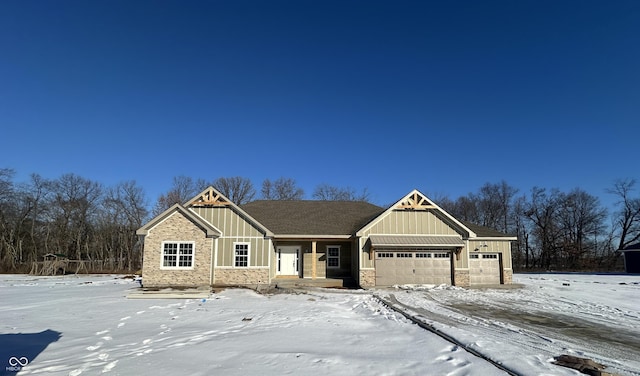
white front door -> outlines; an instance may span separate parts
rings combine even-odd
[[[300,246],[283,246],[277,248],[277,275],[299,275],[299,262]]]

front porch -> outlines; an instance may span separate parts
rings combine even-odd
[[[355,279],[351,277],[333,278],[322,278],[318,279],[302,278],[292,277],[294,278],[284,277],[277,277],[271,281],[271,287],[276,288],[282,288],[289,289],[294,288],[309,287],[334,288],[355,289],[359,287]]]
[[[308,286],[313,284],[324,287],[343,287],[352,285],[349,280],[354,281],[352,267],[358,262],[353,260],[354,255],[352,251],[353,247],[352,240],[338,239],[289,239],[274,241],[275,249],[274,261],[276,266],[274,279],[271,284],[304,284]]]

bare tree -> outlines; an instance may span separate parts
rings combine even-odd
[[[514,200],[512,215],[512,221],[517,239],[515,243],[515,250],[514,255],[516,259],[514,262],[514,266],[528,268],[531,266],[531,252],[529,238],[530,240],[530,231],[527,225],[525,212],[529,204],[528,205],[526,197],[524,195]]]
[[[478,224],[482,224],[480,212],[480,208],[478,206],[478,202],[479,200],[477,196],[471,193],[466,196],[460,196],[456,201],[452,203],[451,209],[449,211],[450,214],[459,219],[471,222]]]
[[[13,189],[13,177],[15,174],[15,170],[7,168],[2,168],[0,171],[0,202],[7,199],[8,196],[12,193]]]
[[[618,249],[623,249],[629,245],[640,241],[640,197],[632,197],[635,189],[636,180],[632,179],[625,179],[616,181],[611,189],[606,191],[618,197],[618,201],[616,204],[618,210],[614,215],[614,225],[619,233]]]
[[[539,253],[539,259],[534,261],[538,261],[540,267],[549,269],[554,262],[557,263],[558,259],[557,254],[560,247],[561,232],[559,228],[556,219],[560,192],[556,189],[552,190],[550,194],[543,188],[535,187],[532,189],[531,200],[527,206],[524,213],[533,225],[533,230],[534,238],[537,242]]]
[[[562,253],[560,256],[564,261],[565,267],[573,269],[581,267],[581,262],[587,255],[586,259],[591,259],[596,255],[598,238],[599,232],[602,227],[607,214],[606,209],[601,206],[597,198],[580,189],[575,189],[567,194],[560,194],[558,204],[557,221],[562,233]]]
[[[142,225],[148,214],[144,192],[141,187],[137,186],[135,181],[126,181],[108,189],[103,202],[103,220],[99,229],[101,238],[100,246],[100,260],[116,261],[114,263],[109,263],[108,267],[112,269],[133,271],[141,265],[141,254],[140,249],[136,247],[137,239],[134,232]]]
[[[359,201],[370,202],[370,194],[365,187],[361,193],[357,193],[355,189],[351,187],[339,187],[326,184],[320,184],[314,189],[313,198],[317,200],[334,201]]]
[[[304,190],[296,185],[296,181],[294,179],[281,177],[274,181],[266,179],[263,182],[261,191],[263,200],[301,200],[304,195]]]
[[[182,175],[173,178],[173,183],[171,189],[167,192],[159,196],[151,213],[155,216],[160,214],[171,207],[176,204],[183,204],[203,190],[209,185],[203,179],[194,180],[193,178]]]
[[[15,223],[16,211],[14,197],[14,190],[13,177],[16,171],[6,168],[0,169],[0,260],[5,269],[14,269],[15,265],[18,260],[18,255],[16,250],[15,231]]]
[[[496,184],[487,183],[480,188],[480,193],[476,196],[479,202],[477,202],[479,213],[482,218],[481,224],[485,226],[501,230],[506,233],[509,232],[509,221],[511,206],[513,198],[518,191],[515,187],[509,186],[504,180]]]
[[[212,185],[221,193],[237,205],[241,205],[248,202],[252,201],[256,192],[251,181],[249,179],[241,177],[220,177],[214,181]]]
[[[102,194],[102,185],[73,174],[65,174],[53,182],[53,213],[57,236],[56,241],[57,251],[73,255],[79,259],[83,258],[81,254],[89,251],[89,241],[93,230],[92,221],[98,212],[96,206]]]
[[[51,193],[52,185],[51,181],[43,178],[37,174],[32,174],[29,183],[24,185],[21,190],[24,199],[31,208],[30,223],[29,228],[30,246],[29,261],[37,261],[38,254],[38,250],[42,248],[46,248],[46,235],[43,230],[43,226],[40,225],[41,221],[46,217],[46,213],[48,209],[48,198]]]

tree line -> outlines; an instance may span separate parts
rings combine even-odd
[[[206,188],[212,185],[236,204],[244,204],[257,198],[271,200],[299,200],[304,198],[305,192],[291,178],[265,179],[259,196],[250,179],[238,177],[224,177],[209,181],[183,176],[174,177],[170,190],[160,195],[151,208],[143,188],[134,181],[125,181],[109,187],[74,174],[65,174],[56,179],[46,179],[37,174],[31,174],[27,182],[14,182],[15,171],[4,167],[0,171],[0,272],[29,272],[32,262],[41,261],[46,254],[62,255],[68,259],[89,261],[93,272],[134,272],[140,270],[142,263],[142,247],[135,233],[145,222],[177,203],[184,203]],[[357,193],[353,188],[339,188],[324,184],[318,186],[311,196],[316,200],[368,200],[368,192]]]
[[[14,182],[15,170],[5,168],[0,170],[0,272],[28,272],[33,261],[42,261],[45,254],[62,254],[71,259],[91,261],[95,272],[135,272],[142,267],[142,246],[134,232],[146,222],[177,203],[184,203],[211,185],[235,203],[240,205],[257,199],[274,200],[300,200],[305,198],[305,191],[292,178],[265,179],[258,191],[249,178],[237,177],[221,177],[211,181],[183,176],[174,177],[170,189],[150,205],[143,188],[134,181],[125,181],[109,187],[74,174],[65,174],[56,179],[47,179],[33,173],[26,182]],[[432,197],[437,204],[457,218],[517,236],[512,248],[514,269],[600,270],[613,268],[618,258],[617,250],[640,240],[640,197],[636,192],[635,179],[615,181],[608,193],[617,197],[616,207],[610,214],[597,198],[577,188],[569,192],[536,187],[524,194],[505,182],[485,184],[476,192],[454,199],[446,197]],[[369,191],[320,183],[311,194],[311,198],[317,200],[371,201]]]
[[[492,228],[517,237],[517,241],[512,246],[513,265],[515,270],[612,270],[620,267],[619,250],[640,241],[640,196],[635,191],[636,181],[632,179],[617,180],[606,193],[615,197],[615,204],[611,211],[602,205],[598,197],[591,195],[578,187],[566,193],[556,189],[536,187],[520,195],[519,190],[503,181],[499,183],[486,183],[476,192],[452,200],[444,196],[437,203],[456,218]]]

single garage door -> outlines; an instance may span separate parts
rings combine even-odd
[[[470,285],[477,285],[500,284],[500,260],[498,254],[483,254],[475,253],[470,255]]]
[[[450,252],[444,251],[376,251],[375,270],[376,268],[376,285],[381,286],[388,286],[404,284],[425,284],[440,285],[442,284],[451,285],[452,280],[451,275],[451,261]]]

